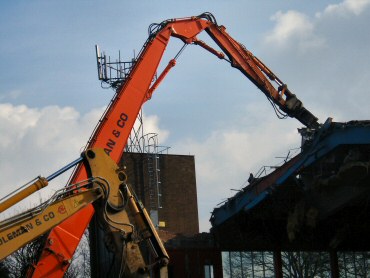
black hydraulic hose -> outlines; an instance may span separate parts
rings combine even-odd
[[[217,24],[217,22],[215,17],[212,13],[208,12],[205,12],[200,15],[196,17],[201,18],[202,18],[206,19],[211,22],[215,24],[216,26]]]

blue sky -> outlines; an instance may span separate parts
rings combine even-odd
[[[213,13],[219,24],[226,26],[228,32],[269,66],[323,123],[328,116],[339,122],[357,119],[370,119],[368,109],[370,102],[368,84],[370,77],[370,31],[370,0],[316,1],[206,1],[10,1],[2,5],[0,12],[0,163],[0,195],[40,174],[46,176],[77,157],[113,94],[112,90],[103,90],[97,78],[94,44],[98,44],[114,59],[120,50],[123,57],[130,61],[134,52],[138,53],[147,37],[147,29],[150,24],[172,18],[196,15],[206,11]],[[146,130],[158,132],[161,143],[171,147],[171,154],[195,154],[201,230],[208,230],[210,213],[215,206],[233,193],[230,189],[240,188],[250,172],[256,172],[261,166],[279,163],[273,158],[285,155],[290,148],[299,147],[300,138],[296,130],[302,125],[293,119],[278,120],[266,99],[240,72],[195,46],[188,46],[180,57],[178,63],[144,108]],[[161,66],[162,69],[182,45],[174,38],[169,47]],[[65,180],[61,179],[53,188],[59,188]],[[45,199],[50,192],[38,196]],[[201,38],[212,44],[204,34]]]

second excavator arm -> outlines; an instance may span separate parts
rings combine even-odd
[[[126,183],[127,179],[125,171],[121,168],[101,149],[89,149],[82,154],[82,160],[89,172],[89,179],[69,186],[57,191],[50,199],[36,207],[0,222],[0,261],[26,244],[40,236],[63,221],[71,217],[89,204],[93,204],[97,212],[100,225],[105,231],[106,237],[110,238],[115,248],[115,260],[119,264],[125,264],[122,270],[126,277],[149,277],[149,271],[147,258],[140,249],[140,245],[147,244],[147,249],[152,251],[152,260],[150,265],[161,268],[165,268],[169,259],[165,249],[145,209],[135,195],[130,186]],[[46,179],[42,178],[24,189],[22,194],[16,194],[0,204],[1,209],[7,209],[34,192],[34,184],[41,182],[46,185]],[[49,252],[57,256],[53,249],[49,249]],[[52,246],[54,242],[48,241],[48,245]],[[43,188],[38,185],[38,189]]]

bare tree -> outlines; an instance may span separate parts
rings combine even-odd
[[[9,273],[10,274],[8,269],[5,263],[6,262],[1,261],[0,264],[0,277],[4,277],[5,278],[9,277]]]
[[[327,253],[317,252],[282,252],[283,268],[283,272],[284,276],[288,277],[301,278],[307,278],[320,277],[322,278],[331,277],[330,272],[329,256]]]
[[[370,269],[369,271],[370,263],[370,252],[347,252],[343,253],[338,253],[338,262],[340,270],[340,277],[349,278],[356,277],[354,278],[366,277],[370,277]]]
[[[27,272],[31,266],[37,263],[37,258],[39,257],[40,251],[44,245],[45,236],[42,236],[26,245],[15,252],[11,255],[7,257],[4,261],[0,262],[0,277],[7,277],[11,278],[26,277]],[[87,229],[75,253],[70,266],[64,276],[66,278],[86,278],[91,276],[90,269],[90,252],[88,238]]]
[[[70,266],[64,276],[64,278],[84,278],[91,277],[90,259],[90,255],[89,238],[88,229],[86,229],[78,247],[72,259],[71,265]]]
[[[36,263],[39,252],[43,245],[44,239],[43,235],[35,240],[29,243],[23,247],[19,249],[11,255],[6,258],[3,262],[3,267],[9,272],[8,277],[12,278],[25,277],[30,266],[34,265]]]
[[[226,277],[237,278],[267,278],[274,277],[275,275],[273,256],[272,252],[230,252],[225,256],[223,256],[224,272]],[[330,277],[329,257],[327,253],[307,252],[282,252],[282,265],[284,277],[307,278],[319,277],[321,278]]]
[[[273,257],[271,252],[227,252],[229,253],[224,252],[223,257],[223,265],[224,273],[226,277],[237,278],[263,278],[274,277]]]

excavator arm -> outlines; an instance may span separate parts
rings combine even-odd
[[[147,243],[147,249],[152,251],[153,260],[160,269],[167,266],[168,256],[146,211],[134,194],[130,186],[126,183],[127,179],[126,173],[100,148],[89,149],[82,154],[84,164],[89,173],[89,178],[76,184],[70,185],[58,191],[47,201],[32,209],[0,222],[0,261],[29,242],[44,234],[88,205],[93,204],[97,212],[99,222],[115,249],[115,261],[120,264],[125,264],[121,271],[128,277],[149,277],[148,262],[140,249],[139,242]],[[41,182],[45,186],[37,186],[37,191],[45,187],[47,178],[39,178],[36,182],[24,189],[21,194],[16,194],[0,204],[2,211],[14,205],[36,191],[34,186]],[[48,251],[57,257],[61,255],[49,247]],[[48,245],[53,247],[53,242],[49,239]],[[53,275],[49,272],[48,276]]]
[[[35,208],[12,217],[1,222],[0,223],[0,260],[1,260],[8,256],[29,242],[34,240],[73,215],[87,205],[102,197],[102,192],[98,189],[87,189],[86,186],[93,180],[91,180],[78,186],[78,189],[64,188],[63,192],[59,192],[46,202]],[[81,190],[83,187],[85,190]]]
[[[180,25],[175,19],[173,23],[166,21],[159,26],[164,25],[163,29],[169,29],[172,33],[171,35],[180,39],[186,44],[193,44],[198,45],[210,52],[219,58],[229,61],[231,66],[238,69],[254,84],[259,88],[279,111],[282,117],[287,116],[295,118],[308,128],[315,129],[319,128],[318,119],[309,111],[305,108],[300,100],[288,89],[287,85],[280,80],[268,67],[241,44],[231,37],[226,31],[226,27],[217,25],[215,18],[210,13],[205,13],[197,17],[190,19],[194,22],[199,23],[197,32],[190,26]],[[197,34],[201,33],[204,29],[216,44],[221,48],[222,52],[216,50],[197,38]],[[160,76],[157,81],[149,90],[149,97],[152,94],[164,77],[175,64],[176,60],[171,60],[167,67]]]
[[[216,55],[218,58],[228,60],[232,66],[238,69],[264,93],[271,102],[283,116],[294,117],[306,126],[313,129],[318,128],[317,118],[304,108],[301,101],[289,91],[286,85],[280,80],[258,59],[241,44],[228,35],[224,27],[217,25],[216,21],[212,15],[207,13],[194,17],[168,20],[159,24],[151,25],[149,37],[143,47],[129,73],[117,89],[116,93],[99,122],[88,143],[86,148],[102,148],[117,164],[120,160],[125,146],[137,116],[144,103],[151,98],[154,91],[170,70],[176,64],[176,60],[171,60],[169,64],[153,84],[158,67],[171,37],[178,38],[186,44],[196,44]],[[49,235],[47,242],[33,273],[33,277],[43,277],[51,273],[56,277],[62,277],[70,261],[82,235],[89,223],[94,212],[93,206],[88,206],[53,229]],[[223,52],[217,51],[198,39],[197,35],[205,30],[219,46]],[[71,183],[76,183],[87,178],[87,172],[85,167],[82,163],[74,173],[71,179]],[[276,89],[270,81],[278,84]],[[48,252],[52,248],[55,252]],[[60,246],[69,246],[64,249]],[[54,256],[57,251],[59,256]],[[48,242],[52,242],[51,246]]]
[[[213,23],[205,30],[223,51],[228,57],[232,67],[239,69],[243,74],[263,92],[273,105],[275,105],[284,113],[288,116],[295,118],[308,128],[317,129],[319,125],[315,116],[305,108],[300,100],[292,93],[291,93],[286,84],[281,81],[274,73],[255,56],[242,45],[232,38],[226,31],[225,27]],[[220,57],[221,55],[214,51],[202,41],[195,41],[194,43],[199,45]],[[272,81],[276,84],[277,88],[274,87]]]

